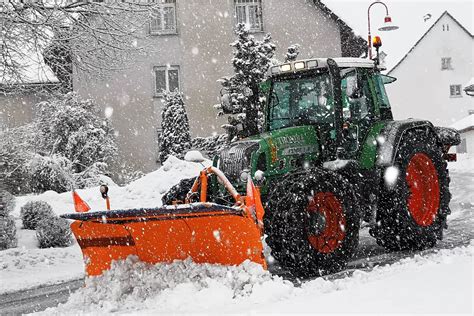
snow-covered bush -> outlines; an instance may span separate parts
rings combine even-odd
[[[3,188],[15,194],[20,193],[27,193],[31,192],[30,187],[30,176],[28,170],[28,162],[33,157],[35,150],[34,142],[35,128],[34,124],[31,124],[0,131],[0,178],[4,187]]]
[[[28,169],[31,176],[30,184],[35,192],[40,192],[48,190],[52,190],[58,192],[63,192],[70,189],[74,182],[71,161],[60,155],[43,156],[38,154],[33,156],[28,165]]]
[[[12,194],[7,191],[3,190],[0,189],[0,216],[6,216],[11,212],[12,212],[15,206],[15,198]]]
[[[41,201],[30,201],[21,207],[20,216],[23,224],[23,228],[32,230],[36,229],[38,222],[44,219],[54,217],[54,212],[53,214],[52,208],[47,202]]]
[[[69,93],[65,95],[49,101],[42,102],[37,105],[38,109],[37,120],[39,133],[37,139],[38,143],[40,143],[44,152],[50,155],[56,154],[64,156],[71,161],[74,172],[79,173],[85,170],[90,166],[97,162],[107,162],[114,158],[117,153],[117,149],[114,137],[113,132],[107,119],[101,115],[100,108],[90,100],[82,100],[74,93]]]
[[[16,229],[15,222],[13,217],[9,215],[5,216],[0,216],[0,250],[2,250],[15,247],[17,246],[17,242]]]
[[[13,217],[7,214],[13,210],[15,201],[13,196],[5,190],[0,189],[0,250],[16,247],[17,243],[15,222]]]
[[[199,151],[204,154],[211,159],[227,145],[228,135],[224,134],[219,134],[221,135],[217,135],[204,138],[202,137],[197,137],[191,140],[191,148]]]
[[[72,243],[72,234],[70,228],[69,222],[65,219],[54,216],[54,217],[45,218],[39,221],[36,228],[36,236],[39,243],[39,248],[62,247],[69,247]]]
[[[117,149],[112,130],[107,119],[102,116],[99,107],[89,100],[80,100],[76,94],[69,93],[37,104],[37,115],[31,124],[16,128],[9,129],[0,133],[0,178],[5,179],[5,186],[7,190],[16,193],[42,192],[48,190],[63,192],[69,190],[73,184],[77,188],[82,188],[90,184],[95,185],[99,183],[102,175],[107,174],[108,163],[117,155]]]
[[[262,110],[263,103],[259,91],[259,85],[265,80],[267,71],[271,63],[275,50],[275,45],[271,42],[271,38],[268,33],[261,41],[257,41],[250,33],[248,26],[244,24],[239,24],[236,30],[237,40],[230,45],[234,48],[234,55],[232,61],[234,72],[233,77],[222,79],[222,86],[226,92],[221,99],[221,104],[215,106],[220,110],[220,114],[233,114],[236,116],[230,116],[228,124],[224,126],[231,138],[235,135],[243,137],[259,133],[259,114]]]
[[[164,92],[164,105],[162,113],[162,120],[161,124],[162,130],[162,137],[159,158],[162,163],[171,155],[182,158],[187,150],[189,149],[191,140],[189,128],[189,123],[183,99],[181,93],[174,91],[176,92]]]

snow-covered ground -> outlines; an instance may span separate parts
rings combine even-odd
[[[378,313],[461,313],[470,314],[472,310],[472,256],[474,244],[468,246],[445,250],[424,256],[420,255],[405,259],[390,265],[375,267],[370,271],[356,271],[349,277],[337,279],[319,278],[305,282],[299,288],[290,282],[263,270],[259,265],[248,262],[238,267],[227,267],[212,265],[197,265],[187,261],[152,266],[130,260],[116,264],[114,268],[101,277],[87,280],[86,286],[72,295],[66,304],[45,311],[44,315],[77,313],[98,314],[119,312],[124,313],[246,313]]]
[[[72,295],[67,303],[56,308],[47,310],[45,314],[91,313],[96,314],[117,312],[134,313],[182,312],[197,313],[249,313],[253,312],[272,313],[297,312],[316,313],[381,312],[414,313],[472,313],[472,295],[473,273],[472,256],[474,245],[471,237],[471,244],[444,249],[410,255],[394,263],[362,270],[356,268],[350,276],[334,276],[305,281],[299,286],[270,273],[251,263],[247,263],[239,267],[227,267],[179,262],[169,265],[150,266],[130,260],[117,264],[115,268],[101,277],[87,280],[87,285]],[[19,229],[19,247],[0,252],[0,294],[21,290],[47,284],[53,284],[83,277],[82,255],[77,244],[67,248],[38,249],[33,231]],[[172,158],[158,170],[124,187],[110,187],[110,194],[113,208],[127,208],[141,206],[156,206],[160,204],[161,195],[181,179],[197,175],[202,166]],[[453,194],[451,206],[453,213],[448,219],[448,225],[464,222],[466,232],[473,231],[472,211],[474,207],[474,169],[467,166],[450,165],[452,172],[451,190]],[[21,205],[31,200],[46,200],[57,214],[72,212],[73,206],[70,193],[47,192],[41,195],[18,197],[14,215],[18,217]],[[79,190],[79,194],[95,210],[104,209],[104,204],[97,187],[86,190]]]

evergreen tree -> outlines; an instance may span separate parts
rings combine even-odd
[[[162,113],[162,120],[161,124],[162,130],[162,138],[159,158],[162,163],[171,155],[181,158],[184,156],[186,150],[190,148],[191,138],[190,136],[189,123],[183,99],[181,93],[177,91],[173,92],[164,92],[164,107]]]
[[[296,60],[300,52],[299,47],[300,49],[300,45],[299,44],[296,44],[289,46],[287,51],[285,61],[288,62],[292,62]]]
[[[275,46],[271,41],[271,37],[268,33],[261,41],[257,41],[250,33],[248,28],[243,24],[238,24],[236,32],[237,36],[237,40],[230,45],[234,48],[234,55],[232,61],[234,71],[234,75],[229,78],[225,78],[222,83],[226,93],[222,98],[221,104],[217,106],[221,110],[220,114],[233,114],[236,116],[230,116],[228,125],[224,126],[231,138],[236,135],[242,137],[258,134],[259,130],[259,117],[263,104],[260,97],[259,90],[259,84],[264,81],[275,50]]]

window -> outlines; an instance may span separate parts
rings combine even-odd
[[[460,154],[467,153],[467,143],[466,138],[464,138],[462,139],[460,144],[456,146],[456,152]]]
[[[150,34],[177,34],[176,19],[176,0],[149,0],[150,3],[157,3],[156,7],[153,9],[152,18],[150,24]]]
[[[462,92],[461,94],[462,88],[462,86],[460,85],[450,85],[450,97],[462,97]]]
[[[261,0],[235,0],[235,15],[237,24],[243,23],[248,25],[251,31],[263,31],[262,10]]]
[[[443,31],[449,31],[449,24],[444,24],[442,25]]]
[[[276,130],[291,126],[333,122],[333,102],[331,81],[328,74],[320,74],[314,77],[276,81],[272,86],[271,99],[269,103],[269,109],[268,124],[270,130]]]
[[[450,57],[446,57],[441,59],[441,65],[442,63],[441,68],[443,70],[450,70],[454,69],[452,67],[451,61],[452,59]]]
[[[163,91],[171,91],[180,90],[179,77],[179,66],[166,66],[162,67],[154,67],[155,81],[155,95],[160,97],[163,93]]]

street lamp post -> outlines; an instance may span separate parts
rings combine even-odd
[[[388,31],[397,30],[399,27],[393,24],[392,21],[391,17],[390,17],[387,5],[381,1],[376,1],[372,3],[371,3],[368,9],[367,15],[368,19],[368,53],[369,59],[372,59],[372,39],[371,32],[370,13],[370,9],[376,4],[380,4],[384,6],[386,11],[386,15],[384,21],[384,26],[380,27],[378,31]]]

